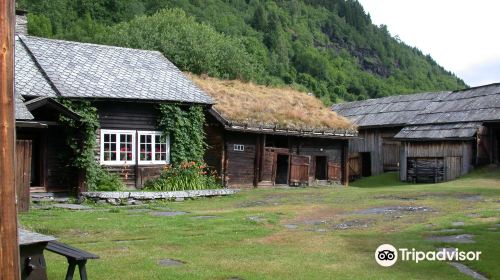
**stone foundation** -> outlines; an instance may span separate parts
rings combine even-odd
[[[235,194],[240,190],[236,189],[214,189],[212,190],[195,190],[181,191],[159,192],[82,192],[80,200],[90,200],[102,204],[107,203],[113,205],[136,205],[154,201],[181,201],[198,197],[204,197],[223,196]]]

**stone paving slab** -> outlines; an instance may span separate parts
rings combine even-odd
[[[474,239],[474,235],[470,234],[460,234],[460,235],[440,236],[432,236],[428,238],[427,239],[431,241],[449,243],[475,243]]]
[[[54,204],[53,207],[58,208],[66,209],[71,210],[91,210],[94,208],[85,205],[77,204]]]
[[[479,273],[473,270],[467,266],[461,263],[455,262],[450,262],[447,264],[449,264],[457,269],[462,273],[467,275],[475,279],[480,280],[487,280],[489,279],[485,277]]]

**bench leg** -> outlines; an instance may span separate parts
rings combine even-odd
[[[69,264],[65,280],[72,280],[73,278],[74,273],[76,264],[76,261],[68,259],[68,262]]]
[[[86,262],[88,261],[84,260],[82,262],[81,260],[78,264],[79,269],[80,277],[81,280],[87,280],[86,267]]]

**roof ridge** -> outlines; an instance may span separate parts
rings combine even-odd
[[[19,36],[22,40],[22,37],[30,39],[31,38],[37,40],[43,40],[56,42],[66,44],[83,45],[104,48],[120,49],[141,52],[153,53],[163,55],[162,53],[156,50],[150,50],[135,48],[125,47],[110,45],[93,43],[85,42],[73,41],[58,39],[47,38],[34,36],[20,35]]]
[[[464,89],[452,91],[453,92],[462,92],[464,91],[476,89],[485,87],[496,86],[500,86],[500,82],[494,82],[496,83],[492,83],[484,85],[483,85],[472,87],[471,87]]]

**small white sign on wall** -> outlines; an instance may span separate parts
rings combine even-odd
[[[243,151],[245,150],[245,146],[241,144],[234,144],[234,151]]]

